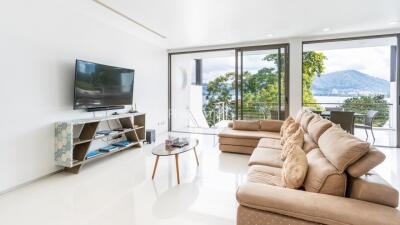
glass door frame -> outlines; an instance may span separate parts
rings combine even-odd
[[[171,102],[172,95],[172,91],[171,87],[172,81],[172,56],[174,55],[187,54],[208,52],[212,52],[234,50],[235,52],[235,82],[236,86],[235,90],[236,98],[236,115],[237,119],[242,119],[238,117],[239,104],[237,99],[239,94],[238,83],[239,72],[238,69],[238,52],[243,51],[267,50],[280,49],[285,49],[285,68],[285,115],[285,119],[289,114],[289,69],[290,47],[289,43],[283,43],[281,44],[251,46],[231,47],[225,48],[209,49],[188,51],[172,52],[168,52],[168,132],[174,131],[172,129],[172,100]],[[243,77],[243,67],[241,71]],[[241,106],[243,105],[241,101]],[[279,119],[284,119],[283,117]]]
[[[236,48],[235,51],[235,88],[236,118],[242,120],[243,118],[243,98],[241,97],[239,102],[239,84],[240,86],[240,96],[244,96],[243,95],[243,52],[247,52],[265,50],[278,50],[278,66],[277,64],[278,72],[278,120],[285,119],[289,116],[289,62],[289,44],[279,44],[275,45],[270,45],[258,46],[244,47]],[[285,98],[284,101],[285,111],[284,118],[280,118],[281,116],[281,108],[282,104],[281,93],[281,70],[282,66],[281,55],[282,54],[281,49],[284,49],[284,81],[285,87],[284,94]],[[240,117],[239,114],[239,107],[240,109]],[[240,79],[240,84],[238,83]]]

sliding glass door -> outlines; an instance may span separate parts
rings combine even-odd
[[[400,125],[398,109],[400,88],[399,83],[398,60],[398,37],[394,35],[372,37],[363,37],[351,39],[307,42],[303,44],[303,107],[318,111],[346,111],[356,113],[354,134],[361,139],[366,140],[375,145],[394,147],[399,146],[398,130]]]
[[[287,88],[287,50],[286,46],[268,46],[262,47],[241,48],[236,50],[236,60],[237,64],[236,69],[237,79],[238,85],[236,102],[238,119],[250,120],[269,119],[285,119],[288,113]]]
[[[171,131],[215,134],[221,129],[227,127],[229,121],[236,119],[256,120],[263,119],[283,119],[287,117],[288,110],[287,103],[288,78],[287,69],[288,45],[278,45],[276,46],[266,46],[226,49],[222,50],[181,53],[170,54],[169,89],[169,127]]]

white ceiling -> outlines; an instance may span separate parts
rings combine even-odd
[[[108,5],[167,37],[164,41],[167,48],[177,48],[224,44],[271,39],[283,39],[295,37],[305,37],[323,35],[329,35],[400,28],[400,0],[261,0],[101,0]],[[331,30],[323,32],[324,28],[328,28]],[[399,21],[395,24],[389,24],[393,21]]]

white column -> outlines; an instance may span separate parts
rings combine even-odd
[[[290,63],[289,86],[289,115],[294,116],[302,107],[302,39],[294,39],[290,41]]]

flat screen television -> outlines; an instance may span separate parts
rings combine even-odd
[[[111,66],[94,63],[81,60],[76,60],[75,71],[74,100],[74,109],[85,109],[89,111],[101,110],[105,110],[116,106],[131,105],[133,100],[134,76],[134,70],[130,69]]]

